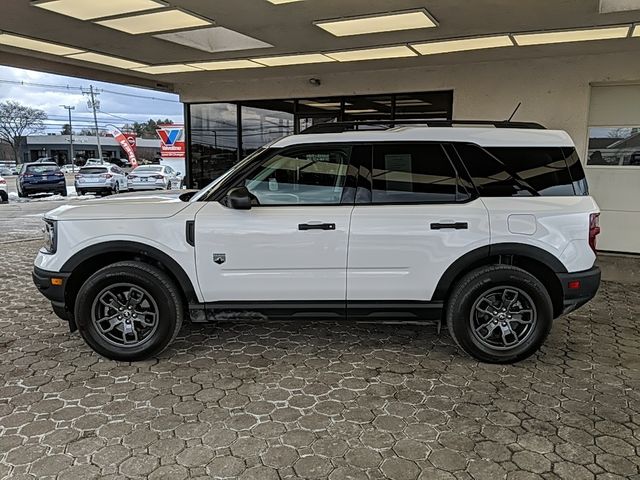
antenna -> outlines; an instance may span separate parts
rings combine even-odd
[[[510,123],[513,119],[520,108],[522,104],[522,102],[519,102],[517,106],[511,115],[507,120],[506,123]]]

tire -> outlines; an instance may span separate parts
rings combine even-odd
[[[550,332],[553,321],[553,306],[548,291],[538,279],[524,270],[516,267],[504,265],[494,265],[479,268],[467,274],[456,283],[447,303],[446,318],[449,333],[459,347],[471,356],[482,362],[501,364],[518,362],[536,353]]]
[[[83,190],[77,190],[77,194],[80,196],[84,196],[86,192]]]
[[[116,194],[116,195],[120,193],[120,189],[119,184],[117,181],[116,183],[112,190],[112,194]]]
[[[88,345],[99,354],[109,359],[130,362],[144,360],[159,354],[175,339],[182,325],[184,314],[184,307],[180,293],[174,283],[165,273],[154,267],[141,262],[125,261],[108,266],[98,271],[87,280],[78,293],[74,314],[80,333]],[[135,296],[141,299],[130,308],[131,288],[138,290]],[[98,318],[110,318],[100,324],[105,328],[99,329]],[[110,300],[106,303],[115,304],[118,308],[104,305],[105,297]],[[146,319],[151,325],[143,326],[141,318]],[[100,330],[109,330],[103,334]],[[148,314],[155,311],[155,316]],[[135,321],[136,314],[140,315]]]
[[[61,193],[61,194],[63,197],[67,197],[68,196],[68,192],[67,189],[64,189]]]
[[[8,194],[4,190],[0,190],[0,201],[3,202],[7,202],[8,200]]]

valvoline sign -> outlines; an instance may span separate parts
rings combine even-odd
[[[160,138],[162,143],[161,150],[161,158],[186,158],[186,152],[185,133],[183,125],[164,125],[157,129],[157,133]]]

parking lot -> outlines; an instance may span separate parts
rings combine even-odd
[[[1,293],[0,309],[0,478],[234,478],[266,480],[291,478],[463,480],[461,479],[640,479],[640,367],[639,284],[606,281],[596,300],[581,310],[557,321],[549,339],[539,355],[515,366],[480,365],[457,350],[447,334],[438,335],[435,326],[359,325],[309,321],[268,323],[230,322],[207,326],[185,326],[176,342],[160,358],[132,365],[100,359],[58,319],[30,281],[31,263],[39,246],[39,227],[41,212],[70,200],[50,199],[0,205]]]

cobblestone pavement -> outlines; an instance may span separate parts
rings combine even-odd
[[[0,326],[0,477],[77,479],[106,478],[232,478],[266,480],[281,478],[438,480],[619,479],[640,478],[640,364],[639,289],[608,282],[592,305],[557,322],[546,345],[538,356],[515,366],[480,365],[457,351],[448,336],[437,337],[434,327],[352,325],[306,321],[298,323],[226,323],[215,326],[185,327],[176,343],[158,359],[132,365],[101,360],[87,348],[77,334],[70,334],[30,283],[30,265],[37,242],[2,244]]]

